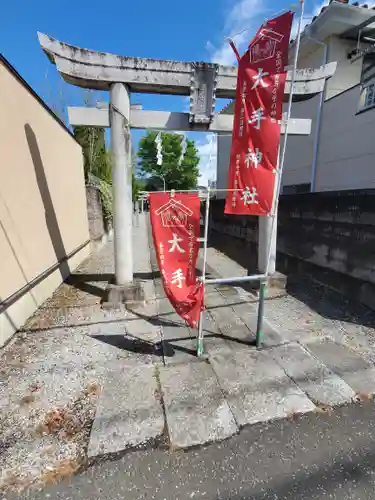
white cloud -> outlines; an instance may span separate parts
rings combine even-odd
[[[198,182],[199,185],[207,186],[209,180],[216,180],[217,150],[215,137],[215,134],[211,133],[206,133],[202,141],[197,141],[196,144],[200,158],[200,162],[199,166],[200,176]]]
[[[224,37],[229,37],[233,38],[240,53],[247,45],[263,20],[266,10],[264,7],[264,0],[236,0],[228,12],[224,13],[224,19],[223,26],[220,31],[221,43],[215,46],[210,40],[206,42],[206,51],[210,54],[210,61],[224,65],[231,65],[235,64],[236,60],[234,53],[228,42]],[[214,134],[207,133],[204,138],[196,143],[200,158],[200,172],[199,185],[208,185],[208,180],[216,180],[217,170],[217,144],[214,138]]]
[[[224,13],[225,20],[219,34],[222,40],[220,44],[214,45],[210,40],[206,42],[205,48],[209,55],[212,62],[224,65],[232,65],[236,63],[236,59],[232,49],[225,37],[233,38],[239,53],[242,54],[255,33],[267,16],[273,16],[274,10],[266,7],[264,0],[237,0],[231,7],[229,12]],[[196,143],[201,158],[199,167],[201,175],[199,181],[199,185],[207,185],[209,180],[216,180],[217,151],[216,146],[216,142],[212,143],[212,138],[213,134],[207,133],[204,138]],[[306,12],[302,24],[302,29],[311,22],[312,17],[319,14],[323,6],[328,5],[328,0],[315,3],[312,9]],[[298,12],[297,10],[292,29],[292,38],[295,38],[297,32],[298,18]]]
[[[264,6],[264,0],[238,0],[232,6],[230,11],[226,13],[226,20],[221,31],[222,42],[216,47],[210,40],[206,44],[206,50],[209,52],[211,61],[217,63],[225,65],[233,65],[236,60],[234,53],[228,42],[224,37],[228,37],[233,38],[237,47],[240,52],[251,39],[253,35],[263,20],[261,15],[266,13]],[[257,19],[258,22],[253,22]]]

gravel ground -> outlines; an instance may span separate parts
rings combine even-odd
[[[52,297],[31,317],[24,327],[0,353],[0,491],[21,490],[32,485],[52,483],[78,470],[85,462],[87,444],[105,371],[106,364],[118,359],[118,354],[115,349],[90,337],[104,322],[114,329],[123,328],[124,312],[120,311],[110,312],[102,311],[99,304],[109,276],[112,272],[112,246],[107,244],[95,259],[89,259],[74,272],[68,283],[62,284]],[[101,281],[94,281],[95,274],[99,275]]]
[[[126,367],[130,357],[134,360],[137,356],[100,341],[94,335],[126,333],[126,322],[136,321],[136,315],[122,311],[106,311],[99,308],[106,284],[113,274],[113,249],[110,243],[93,259],[88,259],[73,275],[69,282],[62,285],[51,298],[45,303],[6,347],[0,351],[0,491],[20,491],[26,487],[50,484],[70,475],[85,465],[88,439],[98,399],[108,366]],[[287,340],[308,341],[315,337],[327,336],[360,352],[375,363],[375,313],[347,301],[336,293],[307,281],[290,282],[287,297],[266,300],[266,317]],[[208,265],[223,276],[242,274],[241,267],[219,252],[210,248]],[[243,295],[249,297],[248,292],[242,290]]]
[[[21,491],[25,488],[52,483],[75,472],[86,464],[88,441],[97,406],[97,402],[109,369],[126,370],[130,363],[153,363],[154,357],[127,352],[103,341],[103,337],[120,336],[141,330],[140,324],[143,320],[128,311],[102,309],[100,304],[105,295],[106,286],[113,276],[113,245],[111,241],[84,262],[33,315],[7,346],[0,350],[0,492]],[[146,338],[156,336],[152,324]],[[153,303],[144,307],[145,311],[152,310]],[[138,237],[135,233],[135,246]]]
[[[283,337],[290,341],[295,340],[306,342],[317,337],[329,337],[333,340],[359,352],[373,362],[375,361],[375,312],[352,302],[334,291],[308,280],[299,279],[298,281],[292,281],[288,287],[288,296],[281,298],[267,300],[265,311],[267,319],[282,332]]]
[[[370,361],[375,363],[375,312],[342,296],[335,291],[309,280],[294,276],[288,277],[287,296],[267,299],[265,306],[265,317],[280,333],[288,341],[298,341],[305,343],[315,338],[328,337],[337,342],[358,351]],[[216,249],[208,248],[208,264],[223,276],[246,275],[248,270]],[[241,287],[236,287],[243,298],[258,300]]]

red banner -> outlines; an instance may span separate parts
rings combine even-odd
[[[258,31],[245,54],[238,61],[238,73],[228,185],[228,191],[225,209],[226,214],[253,215],[266,215],[271,213],[274,193],[275,177],[277,172],[278,152],[280,141],[280,125],[286,76],[284,69],[288,62],[288,52],[293,13],[288,12],[272,20],[267,21]]]
[[[200,220],[200,200],[198,194],[177,193],[172,197],[169,193],[157,192],[149,194],[151,223],[154,243],[165,292],[175,310],[191,327],[196,328],[199,320],[200,313],[203,309],[204,297],[204,287],[197,279],[195,268],[199,252]]]

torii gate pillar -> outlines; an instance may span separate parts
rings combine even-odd
[[[38,33],[39,41],[48,58],[55,64],[62,77],[69,83],[80,87],[106,91],[110,92],[110,109],[84,108],[70,108],[69,117],[71,125],[82,125],[104,127],[111,127],[111,136],[113,159],[113,205],[115,249],[115,276],[117,288],[114,293],[120,301],[127,289],[132,292],[130,284],[133,280],[131,149],[130,128],[165,130],[174,130],[214,132],[230,132],[233,127],[233,116],[215,114],[215,98],[235,98],[237,81],[237,68],[206,63],[171,61],[135,58],[87,50],[61,42],[44,34]],[[325,80],[334,74],[337,63],[330,63],[319,68],[298,70],[293,78],[290,69],[287,73],[284,101],[288,102],[288,94],[292,93],[293,101],[309,99],[323,91]],[[190,113],[171,113],[167,112],[130,110],[129,91],[140,93],[168,94],[190,96]],[[311,120],[293,120],[289,121],[289,133],[309,135],[311,127]],[[267,226],[260,236],[260,242],[265,250],[269,233],[269,221],[261,221]],[[272,255],[275,254],[276,235],[272,244]],[[281,131],[285,130],[285,121],[281,120]],[[265,263],[260,262],[260,268]]]
[[[111,146],[113,161],[112,171],[113,207],[114,243],[115,275],[116,285],[125,285],[131,283],[133,279],[132,225],[132,176],[130,118],[130,97],[128,87],[121,83],[113,83],[110,88],[110,104]]]

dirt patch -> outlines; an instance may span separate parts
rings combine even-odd
[[[82,462],[78,460],[72,459],[66,459],[59,462],[54,466],[42,473],[40,480],[41,483],[46,486],[55,484],[63,479],[72,475],[76,473],[80,469]]]
[[[4,440],[2,435],[3,446],[0,450],[0,462],[2,473],[0,477],[0,493],[15,492],[20,493],[25,490],[56,483],[60,480],[77,472],[87,460],[86,453],[90,432],[96,409],[97,397],[100,391],[100,385],[93,380],[84,389],[77,399],[64,406],[57,406],[43,412],[39,411],[35,413],[34,418],[37,424],[32,428],[21,430],[19,424],[16,428],[10,417],[4,427],[12,430]],[[35,401],[35,392],[25,396],[22,401],[23,405],[28,405]],[[29,423],[32,417],[29,413]]]

